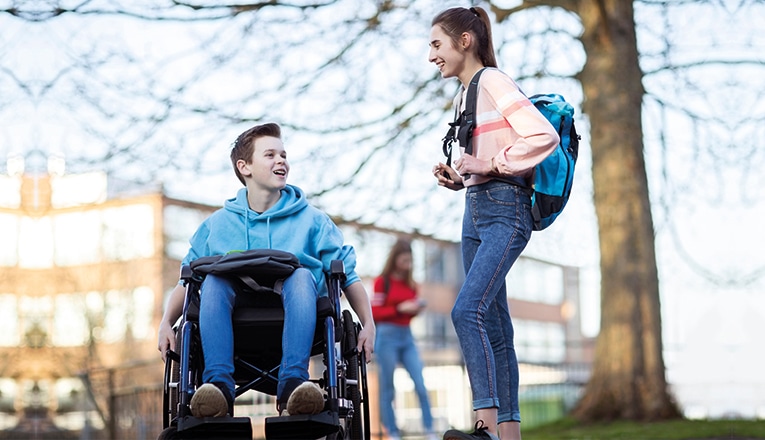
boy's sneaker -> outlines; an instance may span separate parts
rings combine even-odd
[[[228,413],[229,407],[226,397],[220,389],[215,385],[211,383],[205,383],[196,390],[190,402],[190,409],[193,416],[201,418],[206,417],[223,417]]]
[[[473,432],[468,434],[457,430],[450,430],[445,433],[442,440],[475,440],[479,439],[484,440],[499,440],[499,437],[489,432],[488,427],[484,426],[484,422],[482,420],[478,420],[475,425]]]
[[[325,401],[323,392],[319,386],[312,382],[306,381],[296,387],[289,396],[286,405],[286,415],[317,414],[321,412],[324,408]]]

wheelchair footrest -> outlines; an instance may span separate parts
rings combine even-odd
[[[244,439],[251,440],[253,436],[252,431],[252,425],[249,417],[214,417],[198,418],[189,416],[178,420],[177,429],[177,438],[184,439],[213,439]]]
[[[265,418],[265,429],[266,439],[270,440],[293,439],[315,439],[323,437],[336,432],[339,430],[339,419],[338,414],[330,411],[326,411],[313,415],[302,415],[271,417]]]

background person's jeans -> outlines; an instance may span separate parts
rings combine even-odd
[[[378,366],[379,394],[379,404],[381,421],[389,435],[394,436],[400,435],[396,422],[393,404],[395,396],[394,372],[398,363],[402,364],[412,379],[422,412],[423,426],[426,432],[433,432],[433,420],[427,390],[424,383],[422,362],[409,326],[381,322],[376,324],[375,359]]]
[[[533,224],[530,197],[523,189],[505,182],[491,181],[467,189],[462,235],[462,252],[466,277],[451,313],[452,320],[460,343],[470,382],[473,396],[473,410],[498,407],[498,422],[520,421],[520,412],[518,400],[519,372],[513,341],[514,331],[508,308],[505,279],[508,272],[527,244],[531,234]]]
[[[201,287],[199,321],[205,365],[202,382],[224,384],[232,401],[235,394],[233,350],[233,336],[232,313],[235,302],[235,292],[230,282],[225,278],[213,275],[207,275]],[[280,396],[285,382],[289,380],[307,381],[309,377],[308,370],[311,349],[316,325],[316,305],[318,294],[316,283],[310,271],[304,268],[299,268],[283,282],[282,300],[285,311],[284,331],[282,337],[282,348],[283,352],[279,375],[279,382],[276,396]]]

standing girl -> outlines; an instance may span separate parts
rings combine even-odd
[[[462,230],[462,252],[466,277],[452,310],[451,316],[461,347],[470,382],[477,422],[473,434],[452,430],[445,432],[444,440],[469,439],[520,439],[520,414],[518,400],[519,372],[513,341],[514,331],[508,307],[505,278],[530,238],[533,225],[529,183],[535,166],[551,153],[560,141],[556,131],[542,114],[538,112],[512,79],[498,69],[494,53],[489,16],[481,7],[448,9],[438,14],[432,21],[429,60],[437,66],[443,78],[457,77],[463,86],[454,103],[464,109],[465,91],[475,73],[486,67],[479,81],[476,108],[476,125],[473,135],[473,155],[462,154],[451,168],[441,162],[432,169],[438,184],[452,190],[467,188]]]
[[[416,285],[412,276],[412,254],[410,241],[399,239],[391,249],[381,275],[375,279],[372,312],[376,324],[377,334],[375,343],[376,361],[378,365],[380,418],[390,440],[401,440],[401,435],[396,423],[393,405],[395,395],[394,372],[399,362],[406,370],[412,379],[422,412],[422,421],[427,440],[431,440],[436,438],[433,432],[433,422],[428,395],[423,376],[423,366],[410,326],[411,319],[424,309],[425,303],[417,297]]]

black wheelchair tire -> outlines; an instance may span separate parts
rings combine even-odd
[[[176,440],[180,439],[180,437],[177,432],[176,427],[172,426],[174,427],[169,427],[165,429],[161,432],[157,438],[157,440]]]
[[[177,416],[179,397],[178,386],[180,375],[180,365],[178,361],[173,359],[169,354],[165,361],[165,372],[163,392],[163,428],[169,428],[172,422]],[[171,383],[176,384],[175,386],[170,386]]]
[[[363,413],[362,406],[361,392],[360,388],[361,380],[359,376],[359,355],[356,349],[357,343],[357,328],[350,311],[344,309],[343,314],[344,347],[343,351],[347,364],[347,372],[346,378],[350,381],[354,381],[355,385],[347,385],[347,397],[353,404],[354,412],[347,434],[351,440],[360,440],[364,439],[364,424],[362,418]]]
[[[169,396],[169,400],[170,406],[169,408],[170,420],[177,418],[179,399],[179,390],[177,386],[170,390]],[[170,376],[170,380],[174,383],[178,384],[180,381],[180,363],[176,361],[172,361]]]

